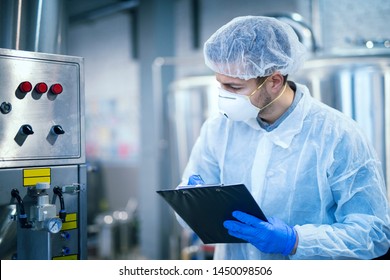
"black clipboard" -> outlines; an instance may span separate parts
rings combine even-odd
[[[223,227],[224,220],[235,220],[232,215],[233,211],[238,210],[254,216],[267,222],[267,220],[261,209],[252,196],[244,184],[238,184],[236,185],[216,185],[186,186],[180,189],[168,190],[163,190],[157,191],[174,210],[202,240],[204,244],[219,243],[245,243],[246,241],[232,236],[228,234],[227,229]]]

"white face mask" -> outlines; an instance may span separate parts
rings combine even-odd
[[[252,118],[256,118],[260,111],[264,109],[272,104],[282,96],[286,89],[287,83],[285,85],[283,89],[279,95],[272,101],[261,108],[256,107],[251,103],[250,98],[253,94],[261,88],[268,78],[259,86],[258,88],[249,95],[241,95],[229,92],[219,87],[219,102],[218,102],[220,113],[230,119],[234,121],[244,121],[248,120]]]
[[[219,92],[219,97],[218,102],[220,113],[230,119],[234,121],[243,121],[247,120],[251,118],[256,118],[260,110],[260,109],[253,105],[250,101],[249,97],[244,95],[235,94],[225,90],[221,88],[218,88]]]

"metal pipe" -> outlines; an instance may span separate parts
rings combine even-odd
[[[21,36],[22,14],[22,4],[23,0],[0,0],[0,48],[16,49],[20,49]]]
[[[319,0],[312,0],[311,3],[311,24],[313,32],[314,35],[315,33],[315,38],[318,50],[321,49],[322,43],[322,39],[321,20],[321,15],[322,17]]]
[[[22,0],[18,0],[17,9],[16,25],[16,29],[15,36],[16,34],[15,41],[15,46],[18,51],[20,48],[20,34],[21,26],[22,8]]]
[[[37,11],[37,15],[35,27],[34,45],[34,50],[37,51],[39,47],[39,40],[41,31],[42,13],[42,7],[43,5],[42,0],[38,0]]]
[[[387,190],[388,200],[390,203],[390,104],[390,71],[389,71],[385,73],[384,78],[384,101],[386,105],[385,106],[385,139],[384,139],[386,147],[385,148],[385,154],[386,152],[385,158],[387,159],[386,163],[385,178],[386,176]]]
[[[65,0],[20,0],[16,1],[8,0],[0,0],[0,46],[1,48],[51,53],[65,53],[65,42],[64,38],[68,21],[66,13],[65,4]]]

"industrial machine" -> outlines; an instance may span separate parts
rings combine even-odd
[[[41,260],[62,259],[87,259],[87,204],[87,198],[84,122],[84,87],[83,58],[76,57],[5,49],[0,49],[0,255],[1,259],[37,259]]]

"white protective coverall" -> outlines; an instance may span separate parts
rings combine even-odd
[[[303,96],[294,109],[278,127],[268,132],[260,127],[256,119],[245,121],[232,121],[221,115],[208,119],[202,127],[200,136],[195,144],[182,178],[185,183],[192,174],[200,174],[206,184],[233,184],[244,183],[260,206],[266,216],[279,218],[289,225],[294,227],[299,237],[299,243],[295,254],[286,257],[280,254],[265,254],[249,243],[216,244],[214,259],[371,259],[385,254],[390,246],[390,218],[385,186],[380,164],[372,147],[368,142],[356,123],[338,111],[312,98],[306,86],[297,84],[297,92],[302,92]]]

